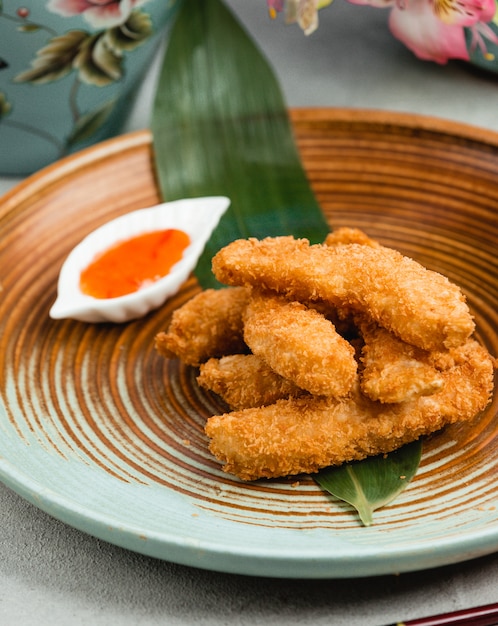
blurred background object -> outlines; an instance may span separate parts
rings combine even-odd
[[[65,0],[24,0],[22,4],[16,0],[2,0],[0,8],[0,175],[23,175],[28,174],[72,152],[117,134],[121,129],[129,113],[134,94],[147,70],[162,34],[172,19],[178,2],[161,0],[112,0],[105,3]]]

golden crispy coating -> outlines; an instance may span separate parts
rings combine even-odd
[[[262,359],[276,372],[312,394],[340,397],[348,393],[356,380],[357,364],[353,347],[337,333],[332,323],[317,311],[295,301],[290,302],[281,297],[254,293],[244,313],[244,338],[251,351]]]
[[[436,431],[453,422],[471,419],[488,404],[493,384],[493,361],[485,349],[473,340],[468,340],[464,345],[452,350],[455,366],[441,373],[444,379],[444,387],[432,395],[397,404],[383,404],[369,400],[359,392],[344,399],[309,397],[282,400],[265,407],[238,411],[210,418],[206,425],[206,433],[211,438],[210,449],[215,456],[224,463],[224,470],[233,473],[243,480],[249,480],[315,472],[324,467],[391,451],[422,436]]]
[[[474,324],[463,295],[459,288],[440,274],[426,269],[415,261],[389,248],[358,244],[336,245],[310,245],[307,240],[288,237],[236,240],[219,251],[213,259],[213,270],[218,280],[229,285],[250,285],[263,289],[269,289],[301,302],[321,300],[333,306],[361,311],[405,341],[427,350],[450,348],[462,344],[473,332]]]
[[[316,301],[307,301],[306,306],[311,309],[314,309],[321,314],[334,325],[337,332],[342,336],[348,336],[357,335],[357,330],[354,321],[354,317],[350,309],[334,307],[327,303],[318,300]],[[272,292],[266,292],[270,294]]]
[[[290,381],[280,376],[258,357],[252,354],[246,355],[238,354],[223,357],[219,359],[212,358],[200,366],[200,373],[197,379],[199,385],[216,393],[233,409],[239,409],[264,406],[273,403],[282,398],[303,396],[305,392]]]
[[[361,390],[371,399],[386,403],[404,402],[422,395],[430,395],[441,389],[444,383],[443,377],[435,368],[429,353],[399,339],[391,333],[375,324],[364,320],[359,323],[360,330],[364,341],[361,358],[364,368],[361,374]]]
[[[327,237],[323,245],[310,245],[308,241],[285,237],[239,240],[223,248],[213,259],[214,276],[230,288],[204,291],[175,312],[168,331],[156,335],[156,347],[164,356],[179,356],[186,364],[200,366],[198,384],[222,397],[234,411],[210,418],[206,425],[211,451],[224,465],[224,469],[246,480],[315,472],[322,468],[387,452],[456,421],[470,420],[484,409],[490,398],[496,361],[472,338],[474,323],[461,291],[441,275],[376,242],[358,229],[339,228]]]
[[[248,290],[242,287],[237,288],[213,289],[202,291],[174,312],[167,332],[157,333],[155,340],[155,346],[159,353],[168,358],[180,357],[186,364],[196,366],[212,357],[217,357],[240,352],[248,352],[243,339],[243,328],[242,315],[248,300]]]
[[[325,245],[331,246],[335,245],[357,243],[355,244],[367,245],[373,247],[380,247],[379,243],[371,238],[362,231],[360,229],[347,227],[340,227],[328,234],[324,242]]]

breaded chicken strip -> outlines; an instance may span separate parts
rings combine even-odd
[[[444,383],[443,375],[434,367],[434,360],[429,353],[401,340],[391,333],[376,324],[362,319],[359,323],[360,331],[364,341],[361,358],[364,368],[361,374],[360,384],[363,393],[371,399],[386,403],[404,402],[423,395],[430,395],[441,389]]]
[[[199,385],[216,393],[233,409],[238,410],[246,408],[258,407],[275,403],[278,399],[301,396],[307,393],[290,381],[282,377],[275,372],[263,361],[255,355],[247,355],[237,354],[223,357],[219,359],[212,358],[200,366],[200,373],[197,379]]]
[[[305,303],[308,308],[314,309],[321,314],[334,325],[337,332],[342,336],[357,336],[357,330],[354,324],[354,316],[349,309],[333,307],[329,304],[319,301],[308,301]]]
[[[434,432],[451,423],[474,418],[488,404],[493,384],[493,361],[485,349],[472,339],[452,350],[455,366],[443,373],[445,386],[434,394],[398,404],[383,404],[369,400],[360,393],[342,400],[306,397],[279,401],[266,407],[244,410],[210,418],[206,425],[206,433],[211,438],[210,449],[215,456],[224,463],[224,470],[233,473],[243,480],[250,480],[316,472],[321,468],[391,451],[424,435]]]
[[[370,237],[360,229],[347,227],[340,227],[328,234],[324,242],[324,244],[328,246],[349,244],[353,243],[375,247],[380,247],[380,244],[375,240]]]
[[[244,338],[251,351],[262,359],[276,372],[312,394],[339,397],[349,393],[356,379],[357,365],[354,348],[337,333],[333,324],[317,311],[295,301],[290,302],[281,297],[254,293],[244,313]]]
[[[426,269],[415,261],[389,248],[355,244],[326,246],[318,244],[312,245],[305,239],[297,240],[288,236],[276,238],[237,240],[224,247],[214,256],[212,266],[217,280],[228,285],[250,285],[264,289],[270,289],[301,302],[320,300],[337,307],[360,310],[405,341],[426,350],[442,349],[461,345],[474,331],[474,323],[461,290],[440,274]]]
[[[155,347],[161,355],[170,358],[178,357],[187,364],[196,366],[210,358],[248,351],[243,339],[243,328],[242,315],[249,298],[249,292],[243,286],[238,288],[210,289],[201,292],[195,296],[174,312],[167,332],[159,332],[155,338]]]

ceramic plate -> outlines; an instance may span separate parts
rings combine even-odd
[[[472,425],[453,426],[425,441],[421,468],[409,488],[390,505],[376,513],[373,527],[363,528],[353,510],[325,495],[308,477],[245,484],[224,473],[208,451],[202,425],[208,416],[224,409],[219,400],[196,387],[196,370],[159,357],[152,344],[156,333],[166,328],[173,310],[199,291],[192,278],[173,299],[143,319],[120,325],[51,320],[48,313],[56,295],[58,273],[65,256],[82,237],[112,217],[159,202],[152,166],[150,134],[138,131],[76,154],[30,177],[0,200],[0,478],[12,489],[44,511],[77,528],[122,547],[165,560],[220,571],[263,576],[311,578],[368,576],[422,569],[465,560],[498,550],[498,432],[497,397]],[[498,354],[498,135],[440,120],[394,114],[339,110],[299,110],[292,113],[298,144],[313,187],[332,227],[353,225],[456,281],[465,291],[477,323],[479,337],[493,354]]]

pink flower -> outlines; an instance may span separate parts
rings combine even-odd
[[[46,7],[52,12],[57,13],[65,17],[69,17],[81,15],[93,26],[97,28],[107,28],[115,26],[125,22],[133,9],[148,0],[49,0]]]
[[[274,19],[275,18],[277,13],[283,11],[284,5],[284,0],[267,0],[268,9],[271,17]]]
[[[451,59],[469,60],[469,54],[466,42],[464,27],[470,28],[473,36],[472,47],[479,47],[486,56],[485,38],[498,45],[498,37],[487,24],[493,17],[496,10],[495,0],[349,0],[355,4],[367,4],[378,7],[390,7],[389,25],[393,35],[400,40],[421,59],[435,61],[442,64]]]
[[[391,12],[389,20],[390,31],[422,60],[432,60],[442,64],[446,63],[450,58],[455,59],[470,60],[463,27],[445,22],[435,15],[433,6],[426,0],[408,0],[410,8],[400,9],[395,6]]]

